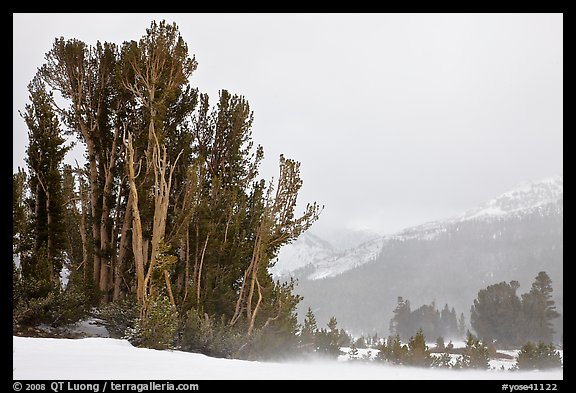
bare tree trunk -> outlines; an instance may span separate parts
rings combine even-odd
[[[171,285],[169,274],[167,270],[164,270],[164,274],[165,282],[167,289],[168,294],[169,296],[170,304],[173,306],[175,306],[175,302],[172,290]]]
[[[156,264],[158,249],[160,242],[164,240],[169,200],[173,171],[182,151],[178,155],[172,165],[167,161],[167,151],[165,146],[162,147],[162,153],[157,139],[154,134],[155,146],[153,150],[153,160],[155,180],[155,187],[154,212],[152,233],[150,261],[148,265],[148,270],[144,282],[145,290],[150,284],[153,270]],[[168,177],[166,180],[166,171],[169,170]],[[169,285],[169,279],[166,284]]]
[[[177,156],[174,164],[170,165],[167,161],[166,147],[162,148],[162,156],[160,156],[160,147],[158,141],[154,136],[156,142],[153,152],[153,163],[155,178],[155,191],[153,224],[152,231],[150,260],[146,274],[144,272],[148,255],[148,247],[149,241],[143,239],[142,228],[138,206],[138,196],[135,182],[134,165],[134,152],[132,144],[132,138],[129,133],[125,143],[128,153],[129,180],[131,185],[133,222],[133,248],[135,256],[138,286],[138,299],[143,305],[142,309],[144,314],[147,300],[153,288],[151,281],[152,275],[156,262],[158,247],[164,236],[172,177],[174,168],[181,153]],[[167,288],[171,293],[170,280],[166,280]],[[168,179],[166,179],[166,169],[169,169]]]
[[[246,310],[246,315],[249,322],[252,318],[252,309],[251,305],[256,276],[254,272],[259,262],[259,258],[261,245],[262,227],[263,224],[260,224],[257,231],[251,262],[245,271],[239,295],[236,303],[235,312],[229,324],[232,327],[240,318],[242,311]],[[247,288],[249,279],[250,277],[250,289]]]
[[[59,272],[54,271],[54,245],[53,232],[52,228],[54,219],[53,218],[53,214],[50,208],[50,194],[46,188],[45,192],[46,196],[46,205],[48,234],[47,245],[47,255],[49,272],[50,280],[55,284],[60,285],[59,280]]]
[[[251,316],[249,326],[247,333],[248,336],[252,336],[251,335],[253,331],[256,318],[257,315],[261,305],[263,297],[262,294],[261,290],[261,286],[256,275],[258,271],[255,271],[254,274],[256,277],[256,281],[258,293],[258,298],[257,303]]]
[[[251,295],[247,295],[247,285],[250,275],[253,270],[256,260],[256,251],[258,246],[260,242],[260,230],[257,230],[254,248],[253,253],[250,264],[245,270],[243,278],[235,308],[235,312],[233,316],[230,321],[229,325],[232,326],[238,321],[241,315],[242,311],[246,310],[247,316],[250,320],[251,314],[251,309],[250,305],[251,299]]]
[[[88,150],[90,172],[89,173],[90,195],[92,219],[92,235],[94,247],[93,258],[93,282],[98,286],[100,281],[101,259],[99,250],[101,249],[100,240],[100,217],[98,214],[98,194],[97,196],[98,184],[97,177],[98,177],[96,164],[94,143],[91,139],[87,138],[86,139]]]
[[[110,265],[107,286],[109,290],[109,299],[112,300],[114,295],[114,287],[115,277],[118,270],[117,268],[118,262],[118,239],[120,228],[119,221],[120,223],[120,211],[122,195],[121,189],[119,189],[118,196],[115,208],[115,214],[111,230],[111,243],[110,247],[111,251],[110,260]]]
[[[113,294],[113,301],[118,300],[121,296],[122,273],[124,268],[124,263],[126,258],[128,246],[128,238],[127,234],[132,218],[132,193],[129,192],[122,228],[120,232],[120,241],[117,260],[114,267]]]
[[[195,288],[197,284],[198,280],[197,277],[198,273],[199,261],[199,226],[197,222],[195,225],[195,255],[194,253],[195,259],[193,275],[193,287]]]
[[[142,227],[138,205],[138,194],[135,181],[134,162],[134,151],[132,143],[132,137],[130,133],[128,133],[127,138],[124,137],[127,154],[128,177],[130,188],[132,219],[132,246],[134,257],[136,270],[137,292],[137,299],[140,305],[143,306],[145,301],[144,274],[144,252]]]
[[[115,267],[116,271],[114,279],[114,292],[113,299],[116,300],[120,298],[121,294],[121,289],[122,277],[125,261],[127,255],[128,245],[128,234],[129,226],[132,220],[132,195],[130,194],[127,205],[126,210],[124,221],[121,229],[119,251],[117,263]]]
[[[108,300],[108,284],[111,265],[110,256],[110,241],[106,227],[102,222],[100,225],[100,240],[101,238],[100,261],[99,288],[102,293],[102,301],[107,302]],[[103,212],[102,217],[103,222],[104,220],[104,213],[108,212]]]
[[[188,290],[190,278],[190,271],[189,267],[190,263],[190,258],[189,235],[189,228],[187,225],[186,229],[185,250],[185,264],[184,287],[184,294],[183,301],[184,303],[186,299],[188,294]]]
[[[35,205],[36,211],[36,217],[39,217],[39,207],[40,209],[39,197],[38,197],[40,190],[39,185],[42,189],[46,197],[45,204],[46,213],[47,217],[47,257],[49,274],[49,278],[54,284],[59,285],[59,272],[54,272],[54,250],[53,231],[52,227],[53,223],[53,215],[50,206],[50,194],[47,188],[42,181],[42,180],[38,174],[36,176],[38,181]]]
[[[137,194],[134,194],[133,201],[133,211],[132,234],[132,245],[136,268],[137,288],[137,298],[140,303],[144,302],[145,298],[144,278],[144,257],[143,250],[142,229],[139,211],[137,205]]]
[[[251,274],[250,289],[248,293],[247,308],[247,316],[250,321],[253,317],[252,308],[252,300],[257,279],[257,272],[261,257],[262,239],[263,233],[263,223],[261,223],[258,229],[256,242],[255,243],[253,254],[253,261],[251,270]]]
[[[296,220],[296,226],[291,222],[293,209],[296,203],[296,198],[300,183],[298,170],[299,164],[290,160],[284,160],[281,155],[280,175],[274,198],[272,198],[272,184],[268,189],[265,204],[256,233],[252,258],[250,263],[244,272],[244,275],[237,300],[234,314],[228,325],[232,326],[237,322],[245,310],[248,326],[247,333],[249,337],[254,331],[255,323],[262,305],[263,298],[262,287],[258,277],[258,273],[261,266],[268,262],[265,253],[268,248],[296,236],[311,225],[318,217],[319,209],[316,204],[308,205],[305,214]],[[258,298],[253,306],[253,298],[256,291]],[[282,229],[291,229],[286,233],[282,233]],[[269,318],[265,325],[269,323]]]
[[[179,294],[183,292],[184,285],[185,279],[185,270],[179,270],[178,275],[176,281],[176,290]],[[186,253],[187,251],[185,247],[186,243],[185,244],[185,240],[183,237],[179,239],[179,261],[184,261],[185,263],[186,257]]]
[[[99,285],[100,290],[104,293],[104,300],[108,301],[108,294],[110,287],[112,268],[111,254],[116,252],[111,248],[111,241],[109,235],[110,196],[112,192],[113,180],[113,170],[115,162],[116,148],[119,132],[118,124],[115,128],[110,154],[104,167],[104,174],[105,179],[102,194],[102,206],[100,224],[100,237],[101,265]]]
[[[108,300],[109,283],[110,279],[112,266],[111,255],[116,250],[112,250],[111,241],[108,230],[109,224],[109,217],[110,209],[107,202],[103,202],[100,226],[100,267],[99,288],[103,295],[102,301],[107,302]],[[106,200],[107,196],[102,198]]]
[[[206,238],[202,252],[201,258],[200,261],[198,273],[197,288],[196,295],[197,293],[197,307],[198,309],[200,304],[201,282],[201,278],[202,268],[206,250],[208,243],[210,235],[210,232],[208,232]]]
[[[86,231],[86,210],[85,191],[82,185],[82,180],[79,173],[79,186],[81,206],[80,227],[80,232],[82,244],[82,253],[83,257],[82,262],[80,266],[83,266],[83,274],[84,280],[86,277],[86,272],[88,269],[87,262],[88,264],[88,249]]]
[[[242,283],[236,304],[235,308],[235,312],[229,323],[229,326],[232,326],[236,324],[245,308],[244,304],[245,298],[245,291],[246,287],[245,282],[246,284],[252,264],[252,262],[245,271]]]

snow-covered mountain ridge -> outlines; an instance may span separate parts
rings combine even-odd
[[[278,260],[275,265],[269,268],[274,277],[278,278],[290,276],[294,271],[321,263],[330,265],[333,261],[337,263],[331,265],[336,269],[336,264],[349,253],[360,245],[370,248],[369,244],[375,240],[379,239],[381,235],[371,232],[358,230],[354,231],[334,230],[329,234],[330,241],[316,235],[312,232],[308,231],[303,234],[293,243],[282,248],[279,253]],[[344,267],[349,264],[340,262]],[[363,254],[362,249],[358,254]]]
[[[462,221],[474,219],[486,219],[497,218],[515,213],[523,214],[531,212],[548,204],[556,203],[563,199],[563,176],[556,176],[537,182],[525,182],[515,188],[484,204],[477,208],[469,210],[457,218],[458,221]]]
[[[514,217],[519,217],[541,211],[545,213],[548,209],[562,209],[563,199],[563,176],[559,175],[535,182],[525,182],[493,199],[475,208],[466,211],[460,215],[443,220],[434,221],[407,228],[394,234],[377,237],[346,250],[338,251],[329,243],[314,235],[305,234],[293,244],[283,248],[273,271],[276,278],[295,274],[303,278],[313,280],[336,276],[348,270],[358,267],[375,259],[389,241],[424,240],[433,240],[450,228],[458,227],[458,224],[473,221],[488,221],[504,220]]]
[[[520,216],[530,214],[548,207],[563,203],[563,176],[559,175],[535,182],[524,182],[495,198],[477,207],[468,210],[457,216],[443,220],[433,221],[405,229],[395,234],[385,237],[389,239],[405,240],[410,239],[430,240],[439,234],[446,231],[448,226],[463,222],[475,220],[489,221],[494,220],[503,220],[515,216]]]

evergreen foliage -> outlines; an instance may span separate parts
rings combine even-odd
[[[354,342],[354,345],[358,348],[364,349],[367,348],[366,340],[363,336],[359,336]]]
[[[117,301],[108,303],[104,305],[98,310],[97,315],[102,321],[103,325],[104,325],[112,338],[122,338],[135,328],[135,324],[139,317],[139,309],[135,297],[129,296]]]
[[[134,345],[154,349],[166,349],[173,348],[174,346],[178,324],[178,314],[174,306],[170,304],[169,299],[164,295],[157,295],[150,301],[145,318],[139,318],[132,329],[128,328],[126,336]]]
[[[28,170],[13,175],[13,253],[19,257],[21,268],[13,267],[15,324],[63,323],[76,320],[94,305],[110,331],[116,338],[126,334],[138,345],[154,348],[173,347],[230,357],[263,358],[291,353],[301,346],[295,309],[301,298],[293,294],[295,282],[274,283],[269,271],[281,247],[295,240],[318,219],[321,208],[315,203],[308,204],[301,215],[296,214],[297,198],[303,182],[300,176],[300,163],[280,155],[278,177],[275,182],[258,178],[258,169],[265,152],[252,141],[253,113],[246,98],[221,89],[214,106],[209,97],[191,86],[191,78],[198,65],[175,24],[153,21],[141,38],[118,45],[106,42],[89,45],[77,39],[57,38],[29,86],[30,102],[21,114],[29,128]],[[86,164],[75,168],[61,163],[70,146],[65,146],[66,136],[73,136],[85,150]],[[325,332],[331,353],[341,337],[336,329]],[[65,265],[71,272],[68,287],[62,290],[59,275]],[[311,325],[305,340],[315,342],[317,328]],[[54,94],[64,99],[57,107]]]
[[[560,316],[556,309],[552,296],[553,289],[551,280],[545,271],[539,272],[532,285],[531,290],[527,293],[522,295],[522,313],[523,339],[529,341],[551,343],[554,332],[552,325],[552,321]]]
[[[436,343],[436,348],[441,351],[445,350],[446,348],[444,340],[442,336],[441,336],[437,338]]]
[[[300,344],[302,349],[306,352],[316,352],[316,337],[318,330],[316,319],[314,314],[311,308],[309,307],[306,314],[302,328],[300,334]]]
[[[239,349],[244,344],[242,331],[229,329],[224,318],[217,320],[208,316],[207,314],[201,315],[194,309],[189,309],[184,325],[180,330],[180,336],[179,344],[180,348],[187,351],[203,353],[207,355],[228,358],[234,357]]]
[[[482,340],[488,343],[494,343],[500,347],[510,347],[517,346],[528,341],[538,341],[551,342],[554,331],[552,327],[552,321],[559,316],[552,299],[552,290],[551,280],[545,272],[539,272],[529,292],[518,298],[516,291],[519,287],[519,283],[515,281],[508,283],[503,282],[491,285],[479,291],[471,310],[471,323],[473,328]]]
[[[402,297],[398,297],[398,302],[394,311],[394,315],[390,322],[391,333],[400,335],[401,339],[406,341],[420,329],[425,333],[433,337],[443,336],[453,338],[459,337],[459,331],[455,308],[450,309],[446,303],[441,313],[437,308],[434,302],[429,305],[423,305],[415,310],[411,310],[410,301]]]
[[[459,357],[453,366],[454,368],[467,369],[471,368],[478,369],[489,369],[489,351],[487,346],[468,332],[464,354]]]
[[[426,346],[425,337],[422,329],[419,329],[415,336],[410,338],[408,345],[408,349],[407,364],[414,366],[423,367],[429,367],[432,363],[432,357],[430,356],[430,352],[427,345]]]
[[[547,344],[543,342],[539,342],[538,344],[534,344],[531,342],[527,342],[521,349],[516,358],[516,365],[519,370],[541,370],[553,368],[558,368],[562,366],[562,361],[559,353],[555,348],[553,344]]]
[[[317,352],[322,355],[332,358],[336,358],[343,352],[340,350],[342,338],[341,332],[337,329],[337,321],[335,317],[331,317],[327,325],[329,330],[323,328],[318,331],[316,335],[316,340]]]
[[[519,288],[519,284],[516,280],[509,283],[503,282],[491,285],[484,289],[479,291],[478,296],[471,309],[471,322],[472,326],[482,340],[489,343],[497,341],[499,345],[514,345],[519,343],[519,327],[521,315],[521,302],[515,291]]]
[[[383,342],[378,346],[379,352],[375,359],[378,361],[384,361],[389,362],[393,364],[406,364],[408,356],[409,349],[407,345],[402,345],[399,334],[394,336],[389,336],[386,342]]]
[[[459,337],[465,337],[466,331],[467,331],[466,326],[466,322],[465,317],[463,312],[462,312],[458,320],[458,333]]]

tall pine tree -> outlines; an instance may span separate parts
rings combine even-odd
[[[521,334],[518,327],[521,321],[522,304],[516,292],[520,284],[516,281],[512,281],[509,283],[503,282],[491,285],[486,288],[479,291],[477,296],[471,309],[471,324],[481,340],[488,344],[495,343],[501,346],[508,346],[520,344],[521,338]]]
[[[61,168],[64,157],[69,148],[64,145],[65,141],[62,133],[57,115],[52,106],[52,97],[39,77],[35,77],[28,87],[30,95],[30,104],[26,105],[25,110],[21,115],[24,119],[28,127],[29,144],[26,151],[26,160],[29,171],[29,187],[31,194],[33,207],[32,212],[33,219],[30,230],[34,237],[33,253],[29,259],[22,261],[24,277],[34,276],[38,279],[47,279],[55,286],[59,286],[59,279],[63,264],[63,253],[66,249],[66,231],[64,219]],[[38,275],[48,274],[44,278]]]
[[[522,295],[522,326],[525,341],[552,343],[554,331],[552,321],[560,316],[556,309],[554,300],[552,300],[552,281],[545,271],[540,271],[536,277],[529,292]]]
[[[310,307],[309,307],[306,314],[300,337],[302,346],[305,350],[313,352],[316,348],[315,347],[315,342],[316,334],[318,329],[316,320],[315,316]]]

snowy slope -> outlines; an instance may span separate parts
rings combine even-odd
[[[317,235],[312,231],[308,231],[303,234],[293,243],[281,248],[277,262],[269,269],[274,278],[278,278],[290,276],[295,270],[306,268],[313,270],[320,266],[330,265],[334,261],[339,260],[347,254],[356,249],[357,246],[371,240],[381,237],[374,232],[361,230],[339,229],[334,228],[329,230],[324,230],[321,237]],[[340,263],[344,270],[346,270],[346,263]]]
[[[316,262],[336,255],[336,249],[331,243],[309,232],[305,232],[293,243],[282,247],[279,253],[277,263],[269,269],[274,277],[286,276],[295,270],[302,268],[309,264],[313,264]]]
[[[314,272],[307,276],[308,279],[315,280],[340,274],[346,271],[362,265],[376,258],[382,249],[383,243],[387,240],[384,238],[380,238],[363,243],[359,246],[358,246],[333,257],[329,257],[318,261],[314,264]]]
[[[397,239],[412,239],[429,240],[441,233],[446,231],[447,226],[463,222],[475,220],[489,221],[494,220],[502,220],[515,216],[530,214],[539,209],[557,205],[563,201],[563,176],[559,175],[536,182],[525,182],[493,199],[475,208],[469,210],[457,216],[444,220],[430,222],[417,226],[408,228],[390,237]]]
[[[458,221],[462,221],[476,219],[491,219],[513,214],[523,214],[527,213],[551,203],[556,203],[563,198],[563,176],[556,176],[537,182],[526,182],[475,209],[469,210],[457,218]]]
[[[336,254],[320,258],[322,254],[318,254],[307,263],[302,255],[298,265],[293,265],[291,269],[284,269],[283,274],[293,271],[306,266],[301,272],[305,278],[313,280],[336,276],[344,272],[362,265],[376,258],[388,241],[393,240],[432,240],[458,223],[475,220],[503,220],[512,216],[518,216],[532,213],[538,209],[555,208],[563,201],[563,176],[555,176],[538,182],[525,182],[480,206],[469,210],[458,216],[442,220],[429,222],[405,229],[397,233],[380,237],[363,243],[355,247]]]
[[[17,337],[13,337],[13,380],[37,379],[50,380],[125,380],[129,379],[160,380],[189,380],[248,379],[444,379],[497,379],[510,380],[517,379],[526,380],[563,379],[563,369],[541,372],[465,371],[425,369],[374,364],[327,361],[271,363],[213,358],[204,355],[173,351],[162,351],[132,347],[127,341],[107,338],[90,338],[77,340]]]

